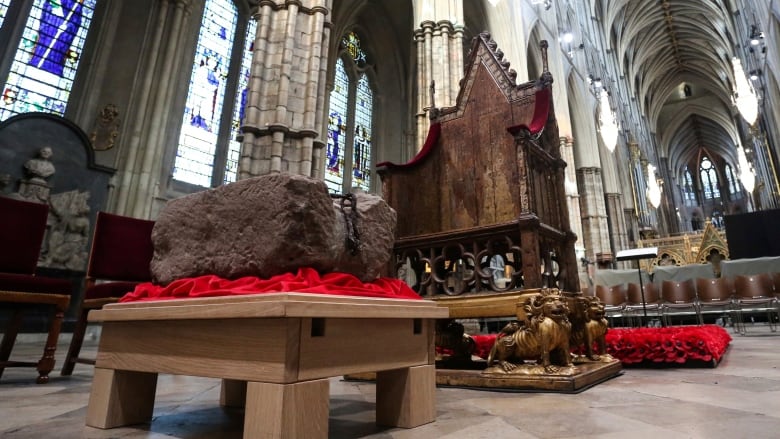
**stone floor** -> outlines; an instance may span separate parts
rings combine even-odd
[[[329,433],[331,438],[583,438],[775,438],[780,437],[780,337],[770,333],[766,326],[749,327],[747,336],[736,335],[724,359],[717,368],[624,369],[622,375],[577,394],[517,393],[445,388],[437,388],[437,421],[411,430],[382,428],[374,425],[375,385],[368,382],[349,382],[334,378],[331,382]],[[243,415],[241,410],[219,408],[219,382],[213,379],[160,375],[153,422],[128,428],[102,430],[85,427],[84,422],[91,381],[92,366],[78,365],[73,377],[61,377],[55,372],[49,384],[36,386],[34,369],[8,368],[0,381],[0,438],[164,438],[211,439],[241,438]],[[41,341],[29,336],[18,341],[13,357],[35,359],[42,346]],[[67,346],[68,334],[63,334],[57,357],[60,366]],[[96,343],[92,340],[84,351],[94,354]]]

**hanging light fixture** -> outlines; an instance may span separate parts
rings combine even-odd
[[[661,203],[662,190],[655,176],[656,167],[648,162],[647,169],[647,197],[652,206],[657,209]]]
[[[600,89],[600,96],[599,119],[599,130],[605,145],[609,150],[611,152],[613,152],[617,143],[619,132],[619,128],[615,120],[615,116],[611,110],[608,97],[608,93],[604,89]]]
[[[749,84],[741,63],[740,58],[734,57],[732,60],[736,89],[734,92],[735,96],[735,104],[741,115],[749,125],[753,125],[757,119],[758,113],[758,100]]]
[[[752,171],[750,163],[748,161],[743,147],[741,145],[737,147],[738,161],[738,168],[740,181],[742,182],[743,186],[748,193],[752,193],[754,189],[755,185],[755,176]]]

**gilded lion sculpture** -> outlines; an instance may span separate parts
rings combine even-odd
[[[574,310],[569,316],[572,323],[572,328],[570,342],[572,348],[582,348],[587,359],[593,361],[599,361],[606,353],[606,342],[605,338],[608,328],[608,322],[605,316],[605,311],[604,306],[597,297],[579,297],[574,299]],[[595,343],[597,350],[593,351]]]
[[[570,347],[571,324],[568,318],[569,309],[558,289],[542,289],[540,293],[527,299],[524,306],[528,319],[524,325],[519,322],[512,322],[505,326],[498,335],[488,356],[487,367],[497,364],[506,372],[511,372],[527,360],[536,360],[544,369],[545,373],[557,373],[562,365],[566,367],[572,366]]]

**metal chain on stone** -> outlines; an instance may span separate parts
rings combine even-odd
[[[354,256],[360,251],[361,242],[358,227],[358,222],[357,201],[355,195],[351,193],[348,193],[343,195],[335,194],[331,194],[330,196],[335,199],[340,199],[339,206],[345,221],[346,234],[345,245],[350,254]]]

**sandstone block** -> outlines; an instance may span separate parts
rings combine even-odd
[[[345,244],[347,229],[338,200],[331,200],[324,182],[299,175],[272,174],[240,181],[170,201],[160,213],[153,232],[154,255],[150,268],[155,282],[165,284],[180,278],[212,274],[229,279],[247,276],[266,278],[308,266],[322,273],[337,271],[353,274],[366,283],[382,274],[392,253],[396,218],[396,212],[381,198],[370,194],[356,194],[358,217],[357,226],[362,243],[359,250],[353,255]]]

